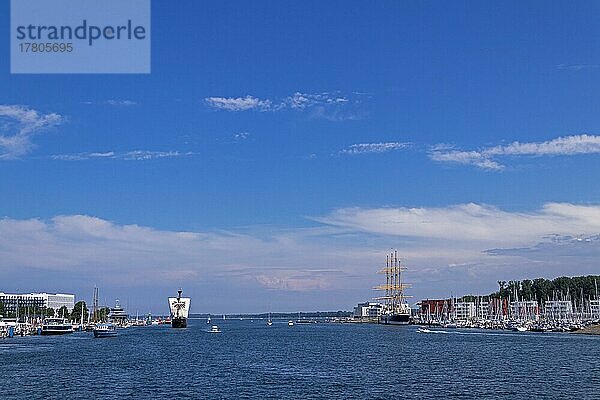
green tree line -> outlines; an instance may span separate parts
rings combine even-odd
[[[567,295],[572,299],[580,301],[582,297],[585,300],[598,298],[600,294],[600,275],[587,275],[589,276],[567,277],[559,277],[551,280],[543,278],[539,278],[531,280],[528,279],[520,281],[516,280],[504,281],[498,281],[499,290],[484,297],[497,298],[509,298],[514,301],[516,296],[520,300],[536,300],[540,302],[557,299],[558,300],[565,299]],[[477,296],[468,295],[463,297],[462,300],[467,301],[473,301]]]

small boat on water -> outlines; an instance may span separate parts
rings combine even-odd
[[[111,323],[104,323],[102,324],[97,324],[93,331],[95,339],[96,338],[100,338],[113,337],[117,335],[117,331],[115,325]]]
[[[425,327],[420,327],[417,331],[417,333],[423,333],[442,334],[448,334],[449,332],[441,330],[431,330]]]
[[[68,323],[65,318],[46,318],[43,322],[41,331],[41,335],[60,335],[64,334],[73,333],[73,328],[72,324]]]
[[[221,331],[217,325],[212,325],[212,326],[209,332],[212,333],[220,333]]]
[[[294,322],[291,320],[288,321],[288,326],[294,326]]]
[[[269,318],[268,316],[267,324],[268,326],[272,326],[273,324],[273,322],[271,318],[271,314],[269,312]]]

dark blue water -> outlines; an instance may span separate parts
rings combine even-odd
[[[564,334],[542,334],[461,330],[447,330],[447,334],[416,333],[416,327],[393,327],[351,324],[309,324],[290,327],[283,320],[268,328],[264,321],[216,321],[222,330],[220,334],[208,334],[206,321],[190,320],[190,328],[175,331],[166,325],[122,330],[117,338],[95,339],[88,332],[59,337],[27,337],[0,340],[0,399],[80,399],[237,398],[312,398],[525,399],[600,399],[600,337]]]

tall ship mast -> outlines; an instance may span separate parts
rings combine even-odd
[[[190,305],[191,299],[189,298],[181,297],[182,290],[179,288],[177,298],[171,297],[169,299],[169,304],[171,316],[171,324],[173,328],[186,328]]]
[[[385,292],[383,296],[374,299],[384,301],[384,306],[378,322],[382,324],[397,325],[404,325],[409,324],[411,317],[411,309],[406,299],[412,297],[404,294],[404,290],[412,285],[403,283],[403,272],[407,268],[399,261],[397,250],[393,250],[390,254],[386,255],[386,261],[385,266],[378,272],[386,276],[386,283],[377,286],[373,289]]]
[[[99,294],[98,287],[94,287],[93,296],[93,322],[94,324],[98,322],[98,310],[99,312],[98,300]]]

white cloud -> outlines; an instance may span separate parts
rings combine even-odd
[[[138,102],[133,100],[125,99],[107,99],[109,100],[99,101],[94,101],[88,100],[80,102],[85,105],[93,105],[97,104],[101,105],[120,106],[124,107],[137,105],[140,103]]]
[[[216,109],[231,111],[244,111],[251,110],[266,111],[271,109],[271,101],[267,99],[264,100],[248,95],[244,97],[209,97],[205,99],[209,106]]]
[[[94,152],[89,154],[90,157],[105,158],[110,158],[115,156],[115,153],[112,151],[108,151],[110,152]]]
[[[0,105],[0,159],[8,159],[17,158],[30,152],[34,145],[32,140],[34,136],[49,128],[60,124],[64,121],[64,117],[56,113],[42,114],[35,110],[24,106],[16,105]]]
[[[561,137],[547,141],[541,142],[526,142],[524,143],[516,141],[508,145],[502,145],[491,147],[476,151],[462,151],[440,146],[432,148],[429,155],[431,159],[441,162],[449,162],[461,164],[473,165],[484,169],[495,170],[500,170],[505,167],[493,158],[501,156],[565,156],[585,154],[600,154],[600,136],[583,134],[570,136]]]
[[[54,160],[67,161],[77,161],[86,160],[90,158],[90,156],[82,153],[83,154],[63,154],[53,155],[49,157]]]
[[[448,162],[460,164],[474,165],[483,169],[494,170],[500,170],[504,169],[504,166],[495,161],[491,160],[488,156],[480,152],[474,151],[466,151],[446,150],[442,151],[438,150],[434,150],[429,155],[432,160],[440,162]]]
[[[230,309],[251,308],[262,301],[279,296],[288,309],[309,304],[316,308],[347,308],[374,295],[370,288],[382,278],[375,273],[390,246],[397,248],[408,267],[407,280],[416,284],[410,292],[418,298],[472,292],[484,293],[494,289],[496,280],[574,275],[597,271],[597,260],[600,253],[600,206],[563,203],[548,203],[539,209],[525,212],[506,211],[491,206],[470,204],[433,208],[345,208],[315,219],[319,224],[312,228],[247,227],[233,231],[171,231],[130,224],[121,224],[85,215],[58,216],[48,220],[33,219],[17,220],[8,218],[0,219],[0,281],[11,282],[27,270],[36,271],[29,280],[34,281],[39,276],[83,277],[85,281],[111,287],[176,287],[184,284],[186,291],[203,284],[200,294],[212,287],[217,293],[235,293],[229,304]],[[153,294],[139,294],[152,302]]]
[[[147,160],[163,158],[172,158],[184,156],[193,154],[191,152],[183,153],[176,151],[156,151],[138,150],[123,153],[117,158],[121,158],[125,160],[134,160],[138,161],[143,160]]]
[[[265,235],[258,232],[247,234],[231,232],[193,232],[167,231],[136,225],[121,225],[99,218],[83,215],[56,216],[48,221],[38,219],[20,220],[5,218],[0,220],[0,278],[12,267],[80,273],[105,283],[134,284],[181,284],[184,276],[186,282],[190,279],[201,279],[209,283],[224,278],[236,285],[262,286],[269,289],[303,291],[339,287],[348,283],[335,280],[336,276],[345,275],[339,267],[352,258],[351,252],[345,255],[339,253],[338,249],[322,247],[317,241],[311,241],[311,235],[318,234],[309,230],[286,231],[282,229],[272,230]]]
[[[353,111],[351,107],[355,107],[361,102],[357,99],[361,94],[354,94],[353,99],[336,92],[308,93],[296,92],[291,95],[281,99],[262,99],[249,95],[242,97],[212,97],[204,98],[209,107],[216,109],[228,111],[247,111],[251,110],[264,111],[280,111],[284,110],[305,111],[310,111],[312,116],[336,121],[340,120],[357,119],[364,114]]]
[[[600,68],[600,65],[596,64],[559,64],[554,67],[558,70],[573,71],[578,71],[595,69]]]
[[[368,153],[380,153],[403,149],[404,149],[410,146],[410,143],[394,142],[382,142],[378,143],[366,143],[354,144],[345,149],[341,151],[342,154],[353,155]]]
[[[233,137],[235,140],[239,140],[240,141],[248,139],[250,135],[250,133],[246,132],[241,132],[234,134]]]
[[[280,107],[288,107],[294,109],[299,109],[301,110],[318,105],[325,105],[344,104],[349,102],[348,98],[339,94],[323,93],[309,93],[295,92],[294,94],[288,97],[281,102]]]
[[[131,106],[139,104],[135,101],[124,99],[110,99],[105,102],[105,103],[109,105],[118,106]]]
[[[190,152],[170,151],[160,151],[138,150],[122,152],[107,151],[109,152],[89,152],[70,154],[64,154],[52,155],[51,158],[55,160],[68,161],[79,161],[93,159],[112,159],[134,161],[141,161],[165,158],[173,158],[193,155],[194,153]]]
[[[600,233],[600,206],[588,206],[565,203],[547,203],[539,210],[528,212],[507,212],[492,206],[470,203],[440,208],[380,208],[372,209],[350,208],[340,209],[325,217],[317,218],[317,221],[331,225],[369,233],[426,239],[442,239],[449,242],[464,241],[483,243],[487,246],[511,245],[535,242],[550,234],[572,235]]]

